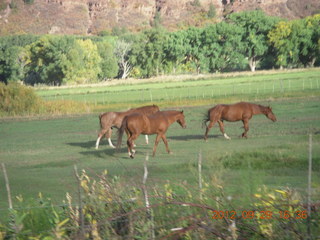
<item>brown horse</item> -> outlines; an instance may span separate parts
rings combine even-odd
[[[208,116],[204,119],[204,123],[206,126],[206,130],[205,134],[204,139],[207,140],[209,131],[214,125],[217,121],[220,127],[220,130],[226,139],[231,139],[224,131],[224,126],[223,121],[225,120],[230,122],[241,121],[243,122],[245,131],[242,133],[242,137],[247,138],[247,132],[249,131],[249,127],[248,123],[252,116],[258,114],[263,114],[272,121],[276,121],[276,118],[272,111],[272,107],[266,107],[261,105],[245,102],[241,102],[229,105],[224,104],[220,104],[208,110]],[[205,124],[210,121],[209,125]]]
[[[151,105],[149,106],[145,106],[131,109],[125,112],[107,112],[100,114],[99,119],[101,128],[96,143],[96,149],[98,149],[99,143],[101,138],[105,135],[108,140],[109,144],[110,147],[115,148],[111,141],[112,127],[120,128],[123,120],[125,116],[126,116],[133,113],[140,113],[145,115],[152,114],[159,111],[159,107],[155,105]],[[146,141],[148,145],[148,138],[146,134]]]
[[[162,139],[166,147],[167,152],[170,153],[167,140],[165,134],[167,130],[172,123],[176,122],[180,124],[182,128],[186,128],[186,125],[184,117],[183,111],[159,111],[152,115],[132,114],[125,117],[119,130],[117,147],[119,148],[121,144],[124,131],[126,131],[128,136],[127,143],[129,156],[134,159],[135,152],[133,142],[141,133],[148,135],[157,134],[155,142],[153,149],[153,156],[155,156],[156,149],[160,139]]]

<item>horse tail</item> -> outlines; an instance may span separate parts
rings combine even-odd
[[[103,115],[103,114],[102,112],[99,116],[99,121],[101,130],[103,128],[101,119]]]
[[[202,128],[207,127],[207,122],[210,121],[210,111],[209,109],[205,115],[204,113],[204,117],[202,123]]]
[[[122,122],[121,126],[118,130],[118,136],[116,148],[118,149],[120,148],[122,143],[122,139],[127,123],[127,117],[125,117]]]

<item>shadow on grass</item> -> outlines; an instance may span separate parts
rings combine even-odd
[[[181,136],[170,136],[166,137],[169,139],[176,140],[181,140],[185,141],[192,140],[203,140],[204,142],[204,135],[183,135]],[[209,134],[208,139],[213,138],[218,138],[222,136],[220,135],[210,135]]]
[[[80,142],[66,143],[70,146],[77,147],[85,148],[86,149],[90,149],[95,147],[95,145],[96,141],[89,141],[87,142]]]
[[[102,149],[104,148],[96,150],[88,151],[83,151],[79,153],[85,156],[93,156],[97,158],[104,158],[108,156],[114,156],[114,154],[121,152],[115,149]]]

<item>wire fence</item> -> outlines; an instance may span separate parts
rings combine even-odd
[[[193,81],[184,83],[180,83],[178,88],[176,85],[158,88],[142,88],[132,90],[128,89],[113,91],[109,89],[97,91],[89,91],[85,93],[71,93],[42,96],[47,100],[75,100],[96,105],[100,104],[105,105],[118,103],[147,102],[196,100],[216,98],[235,96],[252,95],[273,95],[277,94],[284,95],[291,92],[310,92],[320,90],[320,78],[317,76],[311,76],[307,78],[291,78],[283,78],[271,79],[265,78],[254,81],[231,80],[227,82],[222,82],[218,80],[212,81],[203,81],[199,82]]]

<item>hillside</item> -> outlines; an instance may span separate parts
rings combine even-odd
[[[130,30],[136,31],[151,27],[157,12],[160,14],[161,23],[169,29],[175,29],[192,25],[197,26],[209,21],[218,21],[226,14],[233,12],[248,10],[261,9],[269,15],[292,19],[305,17],[319,11],[320,7],[320,1],[316,0],[212,0],[99,0],[0,0],[0,35],[29,33],[38,34],[52,33],[59,34],[96,34],[104,30],[110,30],[115,27],[124,27]],[[216,13],[216,18],[212,19],[207,19],[207,13],[211,4],[215,5]]]

